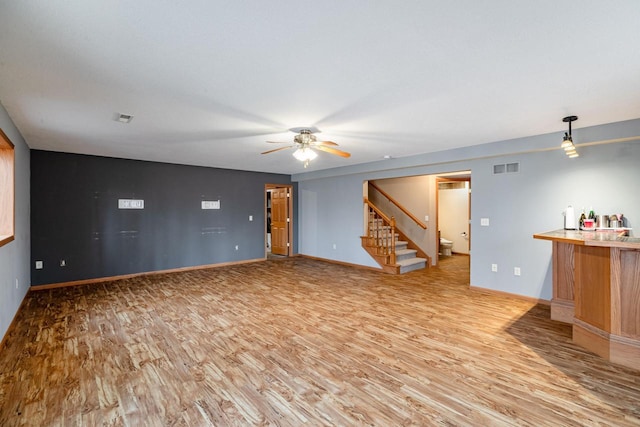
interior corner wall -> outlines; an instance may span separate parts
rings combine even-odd
[[[291,184],[290,176],[286,175],[242,171],[32,150],[31,155],[31,263],[32,285],[59,283],[257,259],[264,259],[266,246],[265,215],[265,184]],[[144,201],[144,209],[119,209],[119,199]],[[220,209],[202,209],[201,201],[220,201]],[[35,261],[42,261],[43,269],[35,269]]]
[[[298,221],[299,253],[325,259],[347,262],[353,264],[379,268],[378,264],[362,249],[360,237],[364,233],[363,180],[356,177],[352,179],[345,179],[341,177],[332,178],[331,177],[310,181],[298,182],[298,213],[300,220]]]
[[[558,147],[563,134],[559,133],[499,142],[365,165],[293,176],[299,187],[300,216],[305,219],[299,222],[300,253],[312,256],[368,266],[377,266],[361,247],[359,237],[363,231],[362,181],[406,176],[439,174],[470,169],[473,186],[471,201],[471,262],[470,285],[545,300],[552,299],[551,242],[533,239],[533,234],[563,228],[562,212],[569,203],[579,210],[592,206],[598,214],[624,213],[630,227],[640,227],[640,194],[634,187],[640,180],[640,141],[577,147],[581,157],[569,160]],[[594,141],[640,135],[640,119],[575,130],[575,141]],[[520,162],[520,172],[498,175],[493,175],[493,164]],[[480,218],[488,218],[490,226],[480,226]],[[521,268],[521,276],[514,276],[514,267]],[[492,263],[498,264],[498,272],[491,272]]]
[[[8,115],[4,107],[0,105],[0,127],[14,145],[15,169],[15,239],[0,248],[0,341],[6,333],[30,286],[29,256],[30,252],[30,228],[29,224],[30,208],[29,194],[30,190],[30,149]]]

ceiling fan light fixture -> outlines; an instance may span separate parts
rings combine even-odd
[[[332,141],[318,141],[313,132],[321,132],[316,128],[292,128],[291,130],[300,133],[294,137],[294,144],[289,146],[266,151],[261,154],[268,154],[290,148],[297,148],[293,154],[294,158],[302,162],[305,168],[308,167],[310,161],[314,159],[318,156],[317,150],[345,158],[351,157],[350,153],[334,148],[339,145]],[[270,143],[278,143],[273,141],[266,141]]]
[[[301,161],[312,160],[316,158],[317,157],[317,153],[310,148],[308,147],[304,147],[302,148],[298,148],[293,154],[293,155],[297,160]]]
[[[306,168],[311,160],[315,159],[319,155],[315,151],[308,147],[301,147],[296,150],[292,155],[298,160],[304,162],[304,167]]]

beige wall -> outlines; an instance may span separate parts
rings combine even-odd
[[[425,216],[430,216],[427,225],[427,230],[422,229],[404,215],[392,204],[384,198],[378,199],[371,193],[371,200],[385,212],[389,212],[396,218],[397,226],[428,254],[431,258],[434,265],[437,261],[437,232],[435,224],[436,214],[436,202],[435,177],[426,175],[376,180],[376,184],[420,220],[425,222]]]

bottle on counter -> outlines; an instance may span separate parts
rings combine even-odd
[[[585,209],[583,206],[581,213],[581,214],[579,218],[579,229],[583,229],[584,227],[584,222],[586,218]]]
[[[594,207],[590,207],[589,213],[588,215],[588,219],[594,219],[595,221],[595,214],[593,208]]]

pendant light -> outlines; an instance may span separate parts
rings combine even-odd
[[[565,151],[566,155],[571,158],[579,157],[579,154],[577,153],[575,145],[572,139],[571,127],[571,123],[579,118],[576,116],[567,116],[562,119],[564,122],[569,124],[569,128],[568,133],[566,131],[561,146]]]

